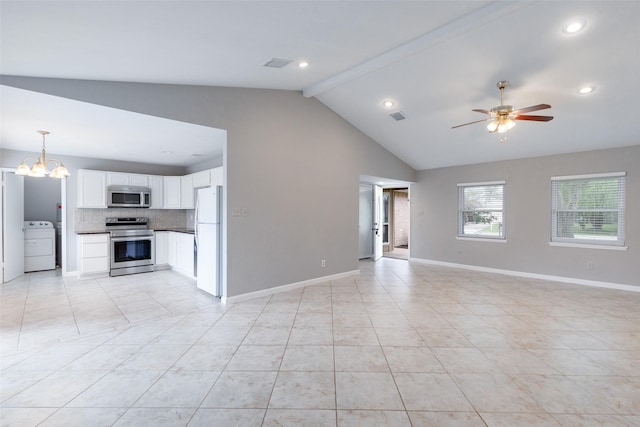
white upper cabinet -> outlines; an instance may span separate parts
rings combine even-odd
[[[207,187],[211,186],[211,179],[210,170],[206,170],[191,174],[193,181],[193,188],[198,188]]]
[[[163,207],[167,209],[180,209],[182,200],[181,197],[181,177],[177,176],[164,176],[163,179]]]
[[[198,172],[183,176],[165,176],[115,172],[82,169],[78,170],[77,208],[107,208],[107,187],[114,185],[150,187],[151,191],[151,209],[195,209],[195,189],[200,188],[219,185],[223,185],[223,167]]]
[[[139,174],[128,174],[129,176],[129,184],[127,185],[135,186],[149,187],[149,180],[150,176],[149,175]]]
[[[79,169],[77,179],[78,184],[77,193],[77,208],[107,208],[106,195],[106,190],[107,174],[103,171],[85,170]]]
[[[115,185],[134,186],[141,186],[145,187],[149,186],[149,176],[142,174],[123,173],[115,172],[107,172],[107,186]]]
[[[151,190],[151,209],[160,209],[164,208],[164,184],[163,186],[164,176],[150,175],[148,177],[148,185]]]
[[[195,207],[194,194],[193,175],[186,175],[181,177],[181,209],[194,209]]]
[[[128,185],[128,174],[124,173],[112,172],[107,172],[106,177],[107,175],[107,186],[118,185]]]
[[[219,167],[210,170],[211,184],[209,185],[214,186],[222,186],[223,184],[223,167]]]

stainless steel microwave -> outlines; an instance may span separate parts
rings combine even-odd
[[[110,208],[149,208],[151,203],[151,189],[147,187],[129,186],[109,186],[107,189],[107,206]]]

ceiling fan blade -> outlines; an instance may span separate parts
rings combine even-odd
[[[514,118],[514,120],[523,120],[536,121],[547,122],[552,120],[554,116],[550,116],[530,115],[519,115]]]
[[[491,114],[490,111],[483,109],[474,109],[471,111],[478,112],[486,114]]]
[[[519,114],[531,112],[540,110],[545,109],[551,108],[551,105],[547,104],[540,104],[532,106],[523,108],[513,111],[512,114],[519,115]]]
[[[485,122],[492,119],[490,118],[486,119],[484,119],[470,122],[455,126],[454,125],[451,129],[457,128],[468,125],[483,122]]]

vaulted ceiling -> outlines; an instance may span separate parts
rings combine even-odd
[[[640,35],[640,2],[628,1],[276,1],[2,1],[0,13],[2,43],[0,72],[5,75],[299,90],[323,103],[417,170],[430,168],[640,144],[636,99],[640,93],[640,51],[637,45]],[[140,149],[177,132],[193,144],[189,154],[216,155],[202,140],[221,137],[218,131],[80,103],[2,86],[2,127],[0,138],[3,148],[36,151],[40,138],[34,131],[48,126],[55,145],[47,143],[51,153],[117,158],[118,143],[130,147],[131,138],[136,138]],[[520,121],[501,144],[501,135],[488,132],[483,122],[451,130],[452,126],[487,117],[471,109],[490,109],[501,104],[497,81],[509,80],[504,102],[518,108],[547,102],[552,108],[536,113],[555,116],[549,123]],[[111,152],[100,152],[98,143],[85,153],[86,142],[104,134],[111,139]],[[202,158],[172,156],[153,160],[158,163],[186,165]],[[587,25],[580,33],[568,34],[563,28],[577,18]],[[273,58],[293,60],[282,69],[263,66]],[[407,119],[396,121],[389,115],[400,110]],[[589,95],[577,91],[588,84],[596,89]],[[310,63],[305,69],[297,66],[302,60]],[[385,99],[395,103],[391,108],[383,106]],[[108,120],[114,114],[120,119]]]

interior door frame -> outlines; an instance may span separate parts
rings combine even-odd
[[[2,253],[1,254],[2,267],[0,280],[4,284],[7,277],[7,251],[8,246],[12,246],[12,255],[17,257],[22,266],[22,273],[8,278],[8,282],[24,275],[24,229],[23,225],[24,217],[24,202],[21,206],[22,214],[22,218],[20,228],[22,234],[19,239],[21,241],[15,243],[15,245],[9,245],[5,244],[5,239],[11,237],[7,235],[7,229],[6,225],[8,215],[5,214],[8,208],[6,203],[7,191],[7,181],[6,177],[14,174],[15,169],[5,168],[0,168],[2,183],[0,194],[0,213],[2,233],[0,235]],[[24,201],[24,180],[21,181],[21,196]]]
[[[68,269],[67,254],[67,207],[67,176],[60,179],[61,190],[60,197],[60,202],[62,206],[61,219],[62,226],[61,235],[61,274],[64,276],[74,275],[75,272],[69,273]],[[1,186],[0,193],[0,224],[2,225],[0,228],[0,260],[2,265],[0,267],[0,283],[4,283],[4,209],[4,185]],[[15,173],[15,168],[0,167],[0,174],[5,172],[10,173]]]
[[[378,230],[378,235],[373,235],[371,241],[373,254],[369,258],[374,261],[384,257],[382,239],[382,229],[381,224],[383,204],[382,194],[384,189],[406,189],[409,203],[408,220],[408,240],[409,252],[408,257],[410,260],[411,242],[411,206],[410,202],[411,198],[411,186],[413,182],[362,174],[359,181],[360,187],[364,186],[368,186],[372,188],[371,195],[371,208],[373,219],[371,229],[375,234],[376,227]],[[360,192],[358,197],[362,197],[362,192]],[[376,211],[379,214],[376,221]],[[359,240],[359,252],[361,242]],[[363,258],[358,257],[358,259],[367,259]],[[359,228],[362,226],[359,222]],[[360,239],[360,234],[357,238]]]
[[[67,177],[60,178],[61,192],[60,202],[62,206],[61,219],[62,228],[61,231],[61,265],[60,267],[62,276],[68,276],[69,274],[68,270],[67,255],[67,206]]]
[[[383,255],[383,243],[382,226],[383,204],[383,188],[378,185],[373,185],[373,229],[374,233],[373,240],[374,238],[373,247],[373,261],[378,261]]]

